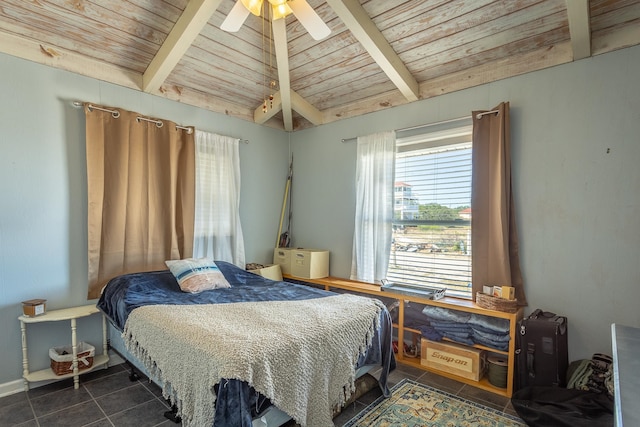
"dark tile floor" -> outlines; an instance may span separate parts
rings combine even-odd
[[[0,426],[43,427],[63,426],[68,427],[79,426],[106,427],[133,426],[137,427],[156,426],[176,426],[173,422],[164,417],[164,413],[170,408],[161,395],[160,388],[144,379],[133,382],[129,380],[129,372],[126,364],[119,364],[106,369],[100,369],[81,376],[80,388],[75,390],[71,379],[61,381],[20,393],[0,398]],[[389,377],[391,386],[397,383],[404,378],[409,378],[466,398],[510,414],[516,415],[508,399],[416,368],[400,365]],[[345,408],[334,420],[336,426],[340,427],[380,396],[379,388],[375,388]]]
[[[132,426],[141,427],[162,425],[167,427],[175,424],[163,416],[164,412],[168,410],[168,405],[162,397],[160,388],[146,380],[130,381],[126,364],[120,364],[104,369],[99,369],[81,376],[79,389],[74,389],[72,378],[53,383],[24,392],[0,398],[0,426],[42,427],[57,426],[92,426],[96,427],[117,426]]]

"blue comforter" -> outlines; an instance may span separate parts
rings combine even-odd
[[[135,308],[146,305],[167,304],[183,305],[188,304],[219,304],[224,303],[313,299],[333,295],[334,293],[303,285],[273,281],[246,271],[230,263],[216,261],[217,265],[232,287],[203,292],[196,294],[186,293],[181,291],[170,270],[129,274],[116,277],[106,285],[98,302],[97,306],[107,317],[115,327],[122,331],[129,315]],[[217,391],[216,409],[214,426],[250,427],[252,418],[269,406],[270,402],[254,390],[246,382],[224,379]],[[392,348],[392,325],[389,313],[385,310],[381,313],[380,326],[367,353],[360,358],[358,366],[375,364],[383,367],[379,380],[380,386],[385,396],[390,394],[387,384],[387,376],[390,370],[395,369],[395,360]]]

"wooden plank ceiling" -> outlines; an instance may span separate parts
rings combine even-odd
[[[333,0],[307,0],[331,30],[329,37],[315,41],[293,16],[271,23],[251,14],[236,34],[219,29],[236,0],[1,0],[0,5],[0,52],[269,126],[292,131],[363,114],[639,44],[640,40],[640,0]]]

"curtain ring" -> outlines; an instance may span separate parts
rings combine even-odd
[[[154,123],[156,126],[156,127],[161,128],[163,125],[163,121],[161,120],[156,120],[148,118],[142,117],[143,116],[138,116],[137,115],[136,120],[139,124],[143,119],[145,121]]]
[[[112,110],[98,107],[91,105],[93,104],[89,104],[88,103],[87,108],[91,113],[94,109],[98,110],[111,113],[112,117],[116,119],[120,117],[120,112],[117,110]]]

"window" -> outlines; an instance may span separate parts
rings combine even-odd
[[[195,138],[196,144],[196,185],[193,257],[207,257],[211,259],[225,261],[244,267],[245,263],[244,243],[240,218],[238,213],[240,184],[239,141],[233,138],[196,130]]]
[[[387,279],[392,282],[415,286],[447,289],[447,295],[471,299],[471,207],[472,129],[470,124],[462,126],[457,122],[458,127],[410,136],[397,138],[396,169],[395,174],[393,236]]]

